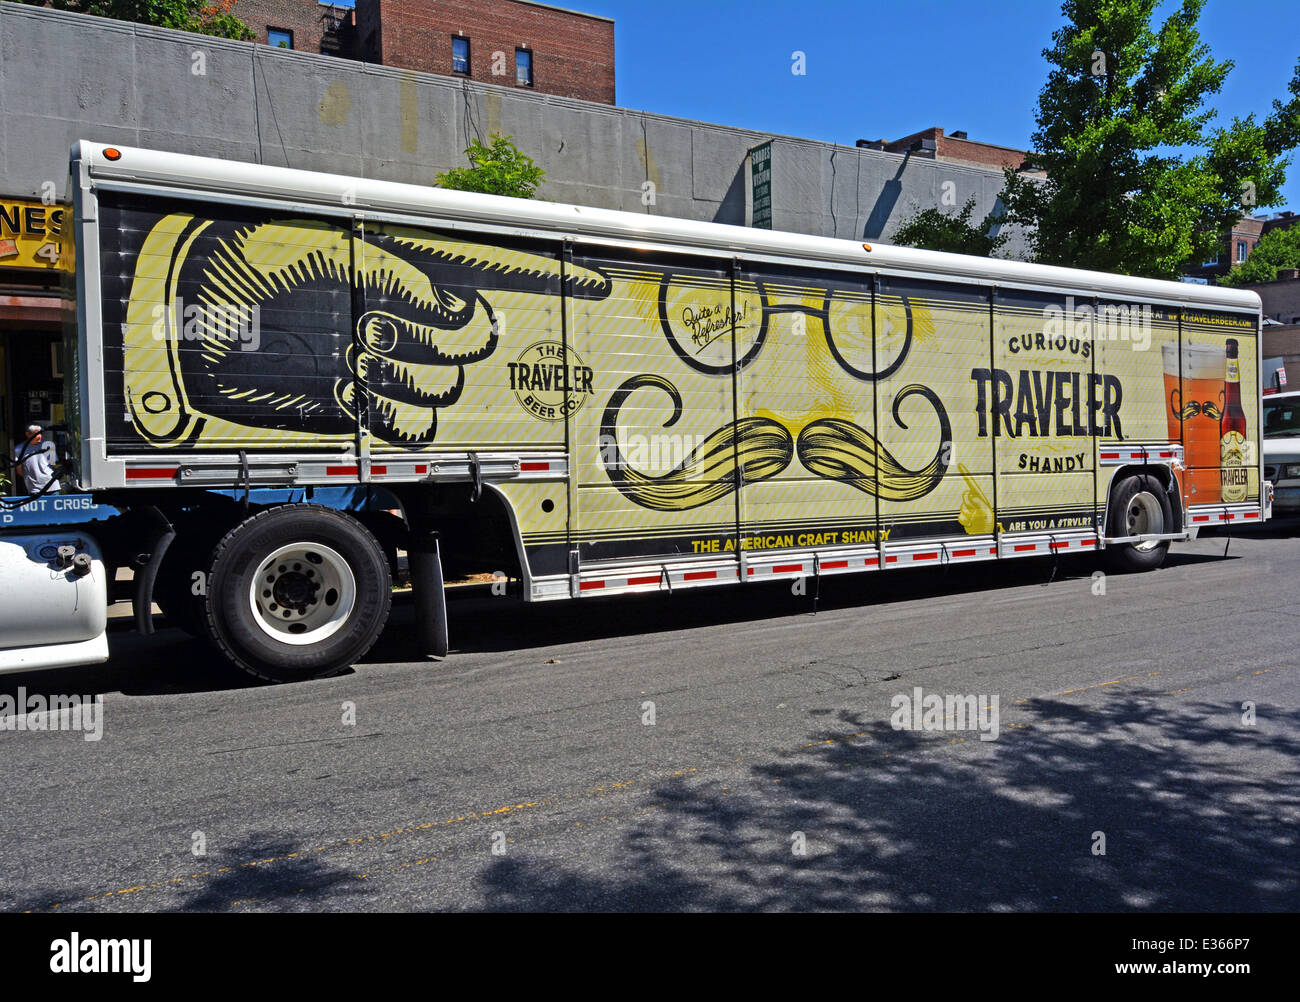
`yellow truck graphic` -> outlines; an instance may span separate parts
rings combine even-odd
[[[530,601],[1105,548],[1127,567],[1155,566],[1169,544],[1206,526],[1267,517],[1259,457],[1259,305],[1253,294],[800,236],[478,196],[126,149],[113,159],[88,142],[76,150],[78,272],[77,393],[78,475],[86,488],[161,502],[197,490],[245,485],[368,483],[392,492],[403,512],[392,538],[422,554],[436,533],[441,564],[506,573]],[[275,650],[222,637],[218,642],[246,667],[277,672]],[[212,569],[207,539],[191,548],[186,569]],[[272,614],[230,607],[231,622]],[[337,667],[338,657],[321,656],[302,671]]]

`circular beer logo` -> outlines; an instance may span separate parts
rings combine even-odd
[[[578,410],[592,393],[593,370],[585,365],[578,354],[557,341],[541,341],[527,347],[515,361],[507,363],[510,387],[521,407],[536,419],[558,422]]]

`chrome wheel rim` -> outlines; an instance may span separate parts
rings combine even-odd
[[[1132,497],[1128,503],[1125,514],[1126,535],[1131,536],[1150,534],[1160,534],[1164,532],[1163,514],[1158,499],[1150,492],[1140,492]],[[1159,545],[1159,541],[1149,540],[1133,544],[1134,548],[1140,551],[1149,551]]]
[[[332,548],[318,543],[298,542],[281,547],[260,561],[258,571],[250,585],[248,598],[254,621],[266,635],[279,642],[296,646],[304,646],[321,642],[336,633],[349,618],[356,606],[357,590],[354,576],[346,560]]]

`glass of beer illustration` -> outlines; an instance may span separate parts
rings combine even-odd
[[[1184,343],[1180,346],[1166,343],[1162,347],[1169,433],[1171,441],[1183,441],[1185,466],[1184,483],[1188,504],[1214,503],[1220,500],[1221,420],[1224,398],[1225,348],[1212,345]]]

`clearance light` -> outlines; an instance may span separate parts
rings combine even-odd
[[[121,157],[121,151],[115,148],[110,147],[104,149],[103,154],[105,158],[111,161],[118,161]]]
[[[869,252],[873,251],[871,245],[865,243],[862,245],[865,251]]]

